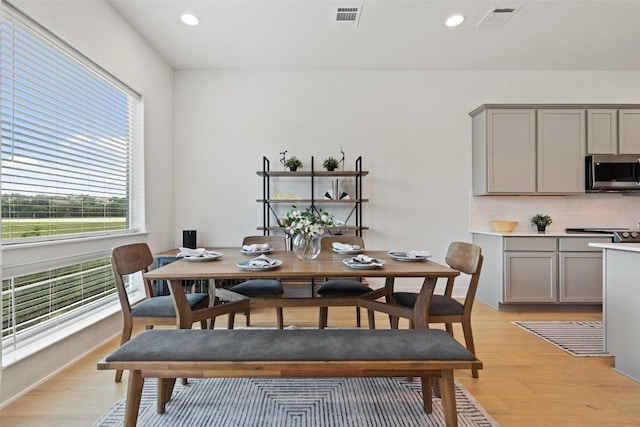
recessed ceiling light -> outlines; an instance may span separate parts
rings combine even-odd
[[[200,22],[198,18],[194,15],[186,13],[182,15],[181,16],[181,21],[185,24],[191,26],[195,26],[199,24]]]
[[[459,25],[464,21],[464,17],[461,15],[452,15],[446,20],[445,25],[448,27],[454,27]]]

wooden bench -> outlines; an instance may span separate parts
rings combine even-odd
[[[453,377],[453,369],[470,369],[472,365],[482,366],[479,360],[444,331],[420,329],[407,330],[317,329],[283,330],[164,330],[144,331],[98,363],[98,370],[121,369],[129,371],[125,415],[125,426],[136,426],[144,378],[158,378],[158,413],[164,413],[165,405],[170,399],[176,378],[211,378],[234,377],[256,378],[387,377],[420,377],[422,381],[423,408],[426,413],[432,412],[432,396],[431,379],[438,377],[446,424],[448,426],[458,426]]]

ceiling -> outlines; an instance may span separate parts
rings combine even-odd
[[[640,70],[640,0],[583,0],[579,1],[557,0],[501,1],[363,0],[357,1],[289,0],[106,0],[176,69],[341,70]],[[362,6],[359,23],[355,28],[336,25],[332,20],[335,6]],[[478,26],[479,22],[495,7],[517,9],[515,14],[502,26]],[[181,23],[179,17],[184,12],[194,13],[200,20],[200,26],[189,27]],[[444,27],[444,20],[455,12],[466,17],[462,25],[452,28]]]

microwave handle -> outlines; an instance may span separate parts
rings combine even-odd
[[[636,161],[634,169],[634,179],[636,182],[636,183],[640,184],[640,158]]]

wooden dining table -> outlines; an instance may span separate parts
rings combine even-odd
[[[428,328],[427,315],[432,295],[438,278],[450,278],[460,275],[459,271],[429,260],[411,261],[401,261],[393,258],[385,251],[365,250],[365,256],[385,261],[382,267],[368,269],[352,268],[344,264],[344,260],[353,256],[341,254],[331,251],[322,251],[315,260],[301,260],[292,251],[276,251],[266,254],[270,259],[279,260],[283,263],[277,268],[259,271],[247,270],[239,267],[238,263],[249,260],[256,256],[243,254],[239,247],[206,248],[208,250],[222,253],[222,257],[208,261],[193,261],[181,259],[145,273],[145,278],[151,280],[167,280],[176,309],[178,327],[184,329],[191,328],[192,320],[182,284],[182,280],[213,279],[237,279],[246,280],[259,278],[288,279],[317,279],[343,277],[370,278],[385,278],[385,286],[358,297],[306,297],[252,298],[249,302],[249,308],[266,307],[296,307],[353,306],[367,308],[372,318],[375,308],[383,308],[385,312],[393,316],[393,308],[390,304],[395,278],[422,278],[423,282],[415,306],[413,322],[415,328]],[[226,301],[236,301],[248,298],[226,289],[215,288],[215,296]],[[376,300],[385,297],[385,303]]]

